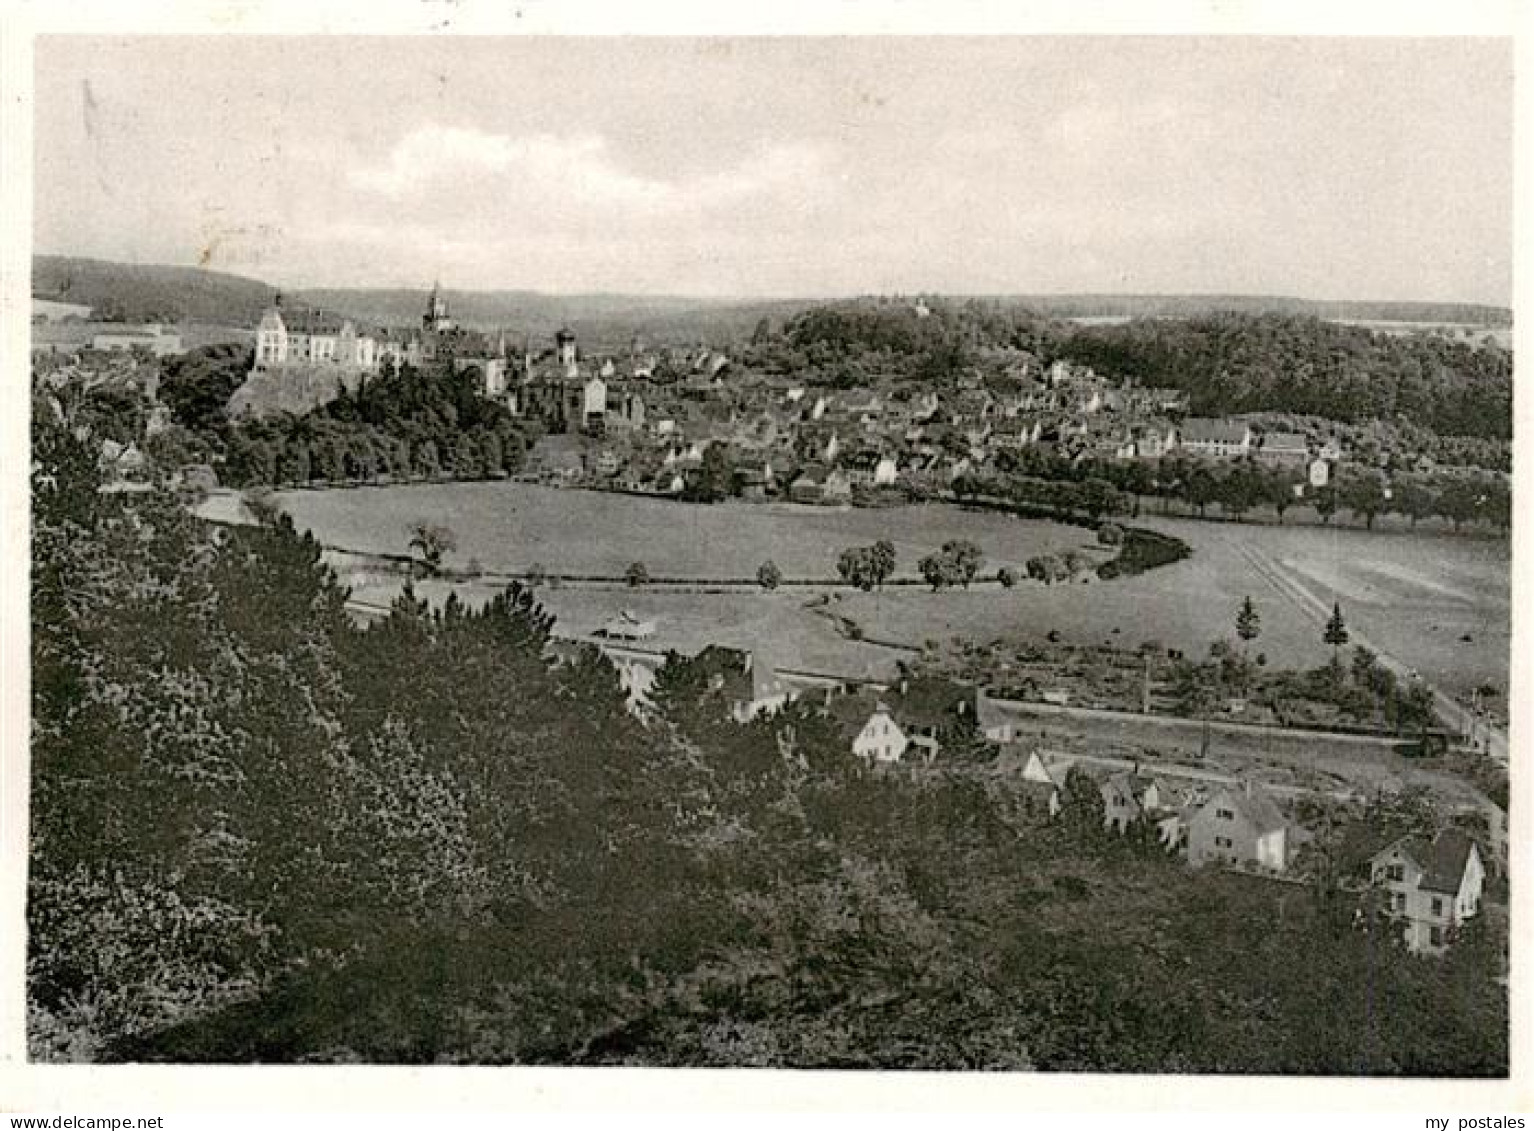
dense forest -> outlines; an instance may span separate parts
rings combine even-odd
[[[551,621],[530,591],[514,586],[482,609],[428,608],[407,591],[381,623],[356,628],[316,543],[278,515],[242,529],[204,525],[162,493],[99,494],[91,435],[43,410],[34,413],[32,825],[28,907],[29,1042],[34,1058],[80,1060],[837,1066],[1182,1072],[1497,1075],[1507,1072],[1507,1012],[1498,941],[1479,921],[1444,961],[1414,960],[1337,888],[1190,871],[1141,840],[1104,834],[1096,786],[1073,776],[1058,820],[1030,812],[983,742],[958,739],[935,768],[883,775],[860,773],[829,718],[802,704],[744,725],[729,721],[702,674],[678,657],[661,670],[653,720],[630,715],[613,669],[593,650],[557,666],[547,658]]]
[[[1130,377],[1147,386],[1174,388],[1189,393],[1193,414],[1208,415],[1269,411],[1311,414],[1340,422],[1399,419],[1442,434],[1507,439],[1512,427],[1512,354],[1427,335],[1396,336],[1312,318],[1223,314],[1185,320],[1152,320],[1077,329],[1059,346],[1065,354],[1111,375]]]

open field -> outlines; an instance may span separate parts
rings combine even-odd
[[[299,526],[310,529],[325,543],[368,552],[407,553],[410,523],[422,519],[448,524],[457,535],[459,548],[449,562],[460,567],[473,559],[493,571],[524,571],[539,563],[552,572],[619,576],[632,561],[644,562],[652,576],[696,578],[753,578],[763,560],[773,559],[787,577],[835,580],[837,555],[846,547],[888,538],[898,550],[897,576],[917,578],[917,561],[952,538],[970,538],[984,547],[990,573],[1003,563],[1017,567],[1036,554],[1095,545],[1091,530],[938,504],[875,509],[841,509],[783,504],[690,505],[664,500],[508,482],[483,482],[286,492],[277,497]]]
[[[1510,639],[1510,562],[1505,541],[1303,527],[1265,527],[1147,517],[1141,524],[1179,536],[1195,549],[1190,559],[1139,576],[1110,582],[1047,588],[1026,585],[1005,596],[994,590],[902,597],[857,595],[843,607],[871,636],[918,645],[929,639],[1041,638],[1053,629],[1068,642],[1132,647],[1149,638],[1193,654],[1203,654],[1214,639],[1234,636],[1234,617],[1243,597],[1250,595],[1261,617],[1261,634],[1251,647],[1280,667],[1313,667],[1325,662],[1331,652],[1321,641],[1324,614],[1293,596],[1296,584],[1328,610],[1338,600],[1355,638],[1413,668],[1449,693],[1462,694],[1485,682],[1507,692]]]
[[[854,621],[869,639],[919,648],[929,639],[1040,638],[1055,629],[1066,642],[1134,647],[1148,638],[1195,655],[1232,630],[1240,599],[1250,594],[1262,618],[1262,634],[1252,647],[1278,667],[1316,666],[1327,659],[1318,610],[1338,599],[1354,635],[1454,694],[1487,682],[1506,692],[1510,634],[1510,563],[1507,543],[1493,539],[1204,522],[1147,516],[1140,523],[1181,537],[1195,549],[1191,558],[1138,577],[1047,587],[1025,582],[1009,592],[993,584],[938,595],[913,586],[866,595],[834,586],[718,593],[574,586],[539,591],[567,635],[584,635],[621,608],[660,618],[654,646],[692,651],[710,641],[760,648],[780,665],[864,678],[889,674],[902,652],[843,636],[833,619],[805,606],[820,593],[835,593],[834,614]],[[913,576],[916,560],[951,537],[972,537],[986,553],[986,574],[1039,552],[1085,546],[1093,536],[1080,528],[940,505],[841,511],[773,505],[691,505],[505,482],[286,493],[280,500],[297,521],[328,543],[373,552],[405,553],[408,524],[417,517],[447,522],[460,538],[454,566],[476,559],[488,570],[519,571],[539,562],[552,572],[618,575],[631,560],[643,560],[653,576],[748,577],[769,556],[790,576],[831,578],[838,549],[888,536],[897,545],[901,576]],[[387,603],[399,578],[348,576],[361,600]],[[469,585],[467,598],[490,587]]]

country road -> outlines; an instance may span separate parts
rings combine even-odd
[[[1294,577],[1264,549],[1247,541],[1237,539],[1235,545],[1257,573],[1320,628],[1324,627],[1332,612],[1327,603]],[[1487,752],[1492,759],[1505,768],[1508,764],[1508,745],[1506,732],[1476,719],[1473,713],[1437,686],[1425,681],[1433,696],[1435,709],[1451,728],[1463,734],[1479,726],[1487,733]],[[1422,679],[1421,674],[1373,642],[1354,626],[1349,629],[1353,643],[1365,646],[1375,653],[1380,663],[1402,679]]]

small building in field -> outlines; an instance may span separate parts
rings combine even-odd
[[[634,641],[646,639],[654,635],[657,625],[655,619],[643,619],[630,610],[623,610],[605,622],[597,631],[597,635],[616,640]]]

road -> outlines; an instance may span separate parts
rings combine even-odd
[[[1331,615],[1331,608],[1273,559],[1267,551],[1245,540],[1236,540],[1236,546],[1255,571],[1319,627],[1324,627]],[[1437,686],[1427,682],[1438,715],[1455,731],[1466,735],[1479,728],[1487,735],[1487,755],[1504,768],[1508,767],[1508,743],[1505,731],[1489,725]],[[1353,643],[1365,646],[1375,653],[1380,663],[1403,680],[1422,679],[1416,670],[1391,655],[1355,628],[1349,628]]]

